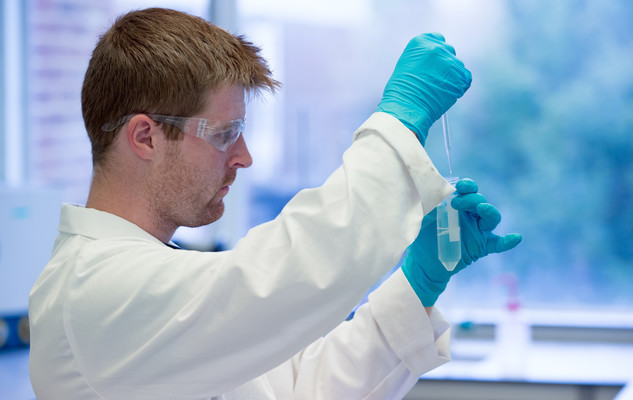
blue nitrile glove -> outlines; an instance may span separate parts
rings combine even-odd
[[[462,257],[453,271],[447,271],[438,258],[436,219],[436,208],[424,217],[419,235],[409,247],[402,266],[403,272],[422,303],[426,307],[433,306],[439,296],[444,290],[452,276],[465,268],[474,261],[491,253],[499,253],[512,249],[520,243],[523,238],[518,234],[512,234],[501,236],[491,233],[501,220],[501,215],[495,207],[487,203],[483,195],[479,194],[477,184],[469,179],[464,179],[457,182],[456,186],[457,196],[452,199],[451,204],[453,208],[459,211],[459,219],[461,231],[462,251]]]
[[[472,79],[471,74],[460,60],[455,57],[455,51],[453,47],[445,43],[444,37],[437,33],[428,33],[417,36],[409,42],[397,63],[394,71],[385,88],[382,99],[378,106],[377,111],[385,112],[397,118],[417,135],[423,146],[430,127],[438,119],[469,89]]]

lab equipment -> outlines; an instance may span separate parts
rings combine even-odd
[[[443,36],[439,34],[422,34],[412,39],[408,44],[399,59],[392,75],[386,85],[377,111],[388,113],[398,119],[418,136],[419,141],[424,145],[430,127],[445,112],[469,89],[472,79],[471,74],[460,60],[455,57],[455,51],[453,47],[446,43]]]
[[[530,348],[532,335],[530,322],[521,305],[519,294],[519,281],[515,275],[511,273],[504,273],[497,276],[495,280],[507,287],[507,292],[506,309],[505,313],[500,313],[500,318],[497,322],[495,328],[495,346],[490,356],[495,360],[500,369],[500,374],[506,378],[511,379],[525,379],[528,355]]]
[[[452,148],[448,120],[447,113],[443,113],[441,120],[442,119],[443,134],[448,163],[449,171],[449,177],[452,177],[453,173],[452,168],[452,161],[451,150]],[[455,183],[457,180],[455,177]]]
[[[461,258],[461,235],[458,211],[451,206],[450,198],[443,200],[441,204],[437,207],[437,231],[438,257],[444,266],[449,271],[453,271],[455,267]],[[453,176],[452,165],[450,133],[447,114],[445,112],[442,116],[442,121],[443,133],[449,169],[449,176],[447,179],[450,184],[455,185],[459,179]]]
[[[456,197],[452,199],[452,206],[462,213],[460,223],[461,239],[464,245],[461,251],[461,258],[457,263],[453,270],[448,270],[440,260],[437,254],[438,243],[437,238],[437,212],[431,212],[424,216],[418,236],[408,248],[401,269],[423,305],[429,307],[434,305],[438,297],[445,289],[451,277],[478,259],[490,253],[498,253],[513,249],[521,240],[521,236],[517,234],[501,236],[492,233],[501,219],[499,211],[492,205],[487,202],[484,196],[478,193],[478,185],[470,179],[461,179],[455,185]]]
[[[458,211],[453,208],[450,203],[450,198],[443,200],[441,204],[437,207],[437,215],[436,219],[437,227],[438,258],[443,264],[447,271],[453,271],[461,258],[461,232],[459,222],[459,216]],[[454,185],[457,182],[458,178],[450,178],[448,182]]]

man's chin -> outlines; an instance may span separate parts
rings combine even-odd
[[[225,208],[223,201],[220,202],[208,207],[205,220],[203,225],[207,225],[217,221],[223,216]]]
[[[179,226],[190,228],[195,228],[205,226],[217,221],[217,220],[221,218],[224,212],[224,204],[220,203],[209,207],[200,214],[197,218],[186,221],[180,224]]]

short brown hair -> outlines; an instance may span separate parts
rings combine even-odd
[[[99,165],[116,136],[116,132],[105,132],[101,129],[104,124],[113,122],[126,115],[136,113],[151,113],[190,117],[204,109],[208,92],[227,84],[243,84],[247,91],[258,92],[263,88],[273,92],[281,84],[274,80],[265,60],[259,55],[260,49],[240,36],[235,36],[201,18],[173,10],[158,8],[151,8],[131,12],[118,18],[109,30],[102,35],[95,48],[88,66],[82,88],[82,110],[84,121],[92,146],[93,165]],[[180,132],[166,125],[165,130],[170,139],[180,138]]]

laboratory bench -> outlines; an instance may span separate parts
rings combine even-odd
[[[517,333],[509,339],[496,337],[502,322],[490,323],[490,318],[484,318],[487,322],[469,322],[453,326],[451,345],[451,362],[423,375],[418,383],[405,399],[410,400],[610,400],[633,400],[633,329],[627,316],[624,320],[618,317],[616,323],[605,323],[601,326],[583,326],[576,320],[573,326],[541,317],[541,323],[529,324],[527,332]]]
[[[560,341],[561,331],[550,326],[531,326],[530,341],[525,349],[498,351],[499,344],[494,340],[495,326],[488,324],[472,324],[467,327],[457,326],[453,329],[451,352],[452,361],[422,376],[417,384],[404,399],[411,400],[624,400],[633,400],[633,339],[633,331],[626,329],[600,329],[596,333],[595,328],[563,330],[562,334],[568,340]],[[33,400],[34,396],[28,376],[28,347],[0,351],[0,399],[15,400]],[[522,356],[522,363],[507,363],[508,356]]]
[[[494,350],[494,344],[472,343],[455,340],[452,349],[452,361],[422,376],[418,384],[407,396],[406,400],[581,400],[633,400],[633,393],[625,394],[623,389],[629,381],[633,386],[633,345],[594,344],[580,343],[545,343],[533,342],[527,350],[524,367],[521,371],[507,365]],[[489,357],[476,357],[488,351]]]

